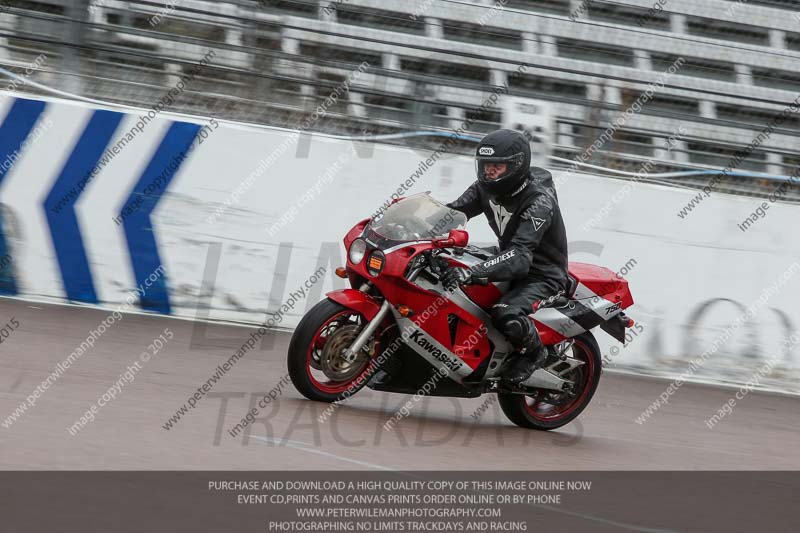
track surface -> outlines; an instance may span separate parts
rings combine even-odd
[[[290,334],[278,332],[271,337],[273,348],[253,350],[215,384],[213,390],[169,430],[161,427],[248,337],[252,328],[222,325],[209,325],[204,339],[191,345],[194,323],[155,316],[127,315],[114,325],[25,414],[8,428],[0,427],[0,469],[312,469],[507,470],[800,469],[800,451],[797,422],[799,399],[753,392],[711,431],[703,423],[734,394],[732,390],[686,384],[645,424],[633,421],[667,386],[664,381],[605,373],[593,402],[575,423],[551,433],[522,430],[506,420],[494,401],[476,422],[471,416],[490,396],[472,400],[430,399],[418,403],[393,431],[384,431],[383,425],[410,397],[363,390],[323,424],[315,419],[327,406],[305,400],[289,384],[276,402],[263,409],[249,436],[230,437],[226,432],[244,416],[253,401],[277,385],[286,373],[285,356]],[[3,299],[0,303],[0,325],[14,317],[21,325],[0,346],[0,421],[4,420],[109,313],[103,310],[39,304]],[[96,419],[72,437],[67,430],[166,327],[176,336],[152,358],[112,402],[100,409]]]

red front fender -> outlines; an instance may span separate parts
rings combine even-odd
[[[368,320],[372,320],[379,310],[381,306],[374,298],[361,291],[354,289],[344,289],[333,291],[326,294],[329,299],[361,314]]]

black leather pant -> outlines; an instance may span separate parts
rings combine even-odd
[[[533,303],[548,298],[563,290],[562,286],[555,280],[531,278],[527,278],[513,282],[511,287],[490,310],[493,324],[506,338],[516,350],[525,353],[536,353],[543,345],[529,314],[533,313]]]

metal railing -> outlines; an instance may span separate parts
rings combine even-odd
[[[362,60],[369,63],[364,76],[350,85],[346,95],[314,124],[314,129],[327,133],[365,135],[424,130],[447,131],[471,116],[470,134],[480,135],[499,126],[499,112],[475,118],[478,103],[496,86],[459,70],[458,65],[429,69],[424,61],[404,69],[397,55],[366,46],[356,51],[341,44],[341,37],[318,32],[315,42],[298,39],[297,17],[324,19],[325,2],[270,0],[263,9],[254,1],[224,1],[187,0],[168,2],[102,0],[43,0],[11,2],[0,14],[0,64],[23,79],[81,97],[147,108],[171,89],[181,73],[194,65],[211,49],[216,57],[170,105],[170,111],[282,127],[296,127],[343,83]],[[643,159],[657,156],[657,143],[679,124],[686,124],[690,131],[683,144],[670,151],[671,160],[657,161],[657,172],[693,168],[721,168],[744,143],[719,142],[721,131],[739,139],[753,138],[763,127],[752,113],[736,115],[736,106],[728,107],[723,119],[682,110],[676,105],[645,107],[635,121],[620,130],[586,162],[615,169],[636,171]],[[577,88],[571,89],[562,84],[540,83],[508,86],[508,93],[553,102],[559,134],[552,148],[555,155],[572,157],[591,145],[627,106],[593,97]],[[766,143],[742,160],[739,169],[790,174],[796,169],[797,154]],[[761,195],[770,190],[764,180],[729,177],[718,188],[737,193]],[[776,128],[775,137],[797,137],[800,121]],[[450,150],[470,154],[473,143],[461,141]],[[430,141],[414,137],[395,141],[424,147]],[[679,180],[686,186],[703,186],[704,178],[694,177]],[[38,85],[25,84],[24,91],[35,94],[48,92]],[[632,81],[625,86],[641,93],[646,85]],[[606,83],[584,75],[584,86]],[[793,185],[787,198],[800,199],[800,192]],[[648,124],[660,124],[660,129],[647,128]]]

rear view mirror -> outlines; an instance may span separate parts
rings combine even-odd
[[[453,229],[449,231],[448,240],[453,242],[452,246],[462,248],[467,246],[469,240],[469,236],[467,230],[457,229]]]

